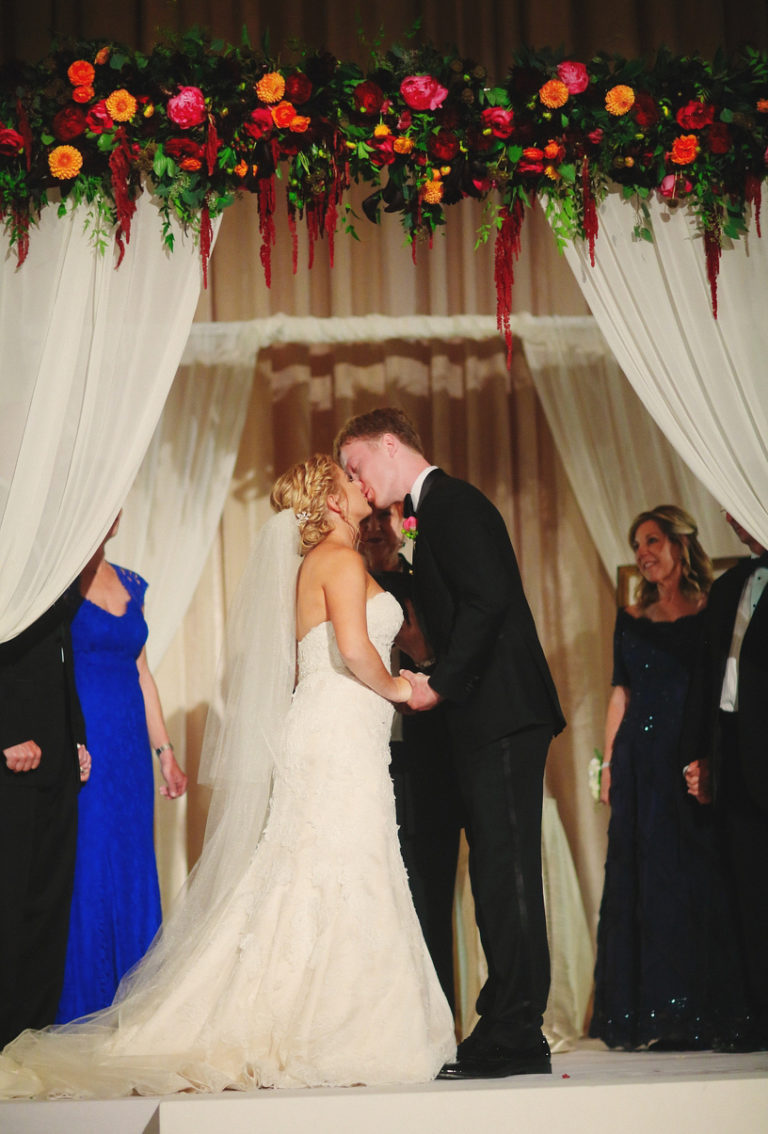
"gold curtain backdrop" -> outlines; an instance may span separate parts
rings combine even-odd
[[[607,815],[593,804],[587,790],[587,767],[594,745],[602,746],[603,717],[609,689],[616,582],[608,577],[584,523],[519,348],[508,372],[501,343],[396,343],[329,346],[281,345],[261,351],[236,468],[219,530],[191,606],[157,674],[172,736],[193,780],[227,607],[256,529],[268,513],[267,494],[274,477],[294,460],[328,447],[346,416],[395,400],[412,414],[425,440],[429,456],[453,474],[473,481],[496,502],[508,523],[534,613],[570,725],[553,746],[547,776],[575,863],[590,929],[594,933],[602,881]],[[762,0],[530,0],[441,0],[371,0],[364,6],[339,0],[288,0],[284,4],[237,0],[3,0],[0,10],[0,59],[37,60],[47,52],[53,37],[105,38],[147,51],[164,30],[182,31],[199,24],[231,43],[239,40],[244,24],[255,44],[268,29],[273,50],[294,40],[365,64],[367,52],[358,35],[358,23],[368,41],[400,41],[419,17],[424,36],[487,65],[492,81],[502,81],[516,48],[564,45],[574,59],[586,60],[599,49],[632,57],[665,46],[676,53],[732,50],[745,42],[768,46],[768,2]],[[264,284],[256,201],[245,197],[226,210],[196,318],[202,322],[248,320],[280,313],[317,316],[495,314],[492,246],[473,249],[483,210],[470,200],[448,209],[446,231],[417,250],[415,267],[395,216],[374,227],[361,214],[362,188],[352,192],[359,243],[339,230],[332,271],[325,242],[318,244],[313,271],[307,272],[307,246],[300,227],[298,272],[291,271],[291,245],[278,185],[278,234],[271,291]],[[584,315],[589,311],[538,207],[526,217],[513,294],[513,311],[540,315]],[[167,898],[199,852],[208,799],[194,787],[181,807],[158,801],[159,858]]]

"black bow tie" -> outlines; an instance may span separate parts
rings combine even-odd
[[[403,503],[403,515],[405,519],[415,516],[415,511],[410,493],[405,496]]]

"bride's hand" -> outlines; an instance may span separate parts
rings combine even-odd
[[[408,701],[412,693],[412,688],[410,682],[404,677],[400,676],[396,676],[394,680],[396,684],[396,693],[389,699],[396,704],[401,704]]]

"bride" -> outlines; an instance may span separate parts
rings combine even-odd
[[[407,701],[411,686],[384,665],[402,617],[397,602],[369,577],[355,548],[359,521],[371,511],[361,491],[328,456],[319,455],[290,469],[275,484],[271,498],[275,514],[261,529],[230,618],[224,710],[209,712],[200,778],[214,787],[202,856],[146,957],[122,982],[112,1007],[68,1025],[23,1033],[0,1055],[0,1097],[93,1097],[267,1087],[404,1083],[430,1080],[455,1053],[453,1022],[420,932],[399,850],[388,761],[392,702]]]

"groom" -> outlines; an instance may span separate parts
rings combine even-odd
[[[408,705],[416,711],[437,708],[444,713],[451,739],[451,753],[466,815],[470,873],[478,926],[490,973],[476,1003],[480,1021],[459,1046],[457,1062],[443,1068],[440,1078],[479,1078],[551,1072],[549,1050],[541,1030],[550,977],[541,874],[541,818],[543,775],[549,742],[565,724],[520,578],[515,555],[500,513],[480,491],[429,464],[414,426],[401,410],[387,407],[350,419],[335,440],[335,452],[351,478],[360,483],[370,503],[381,508],[401,499],[416,518],[413,567],[416,596],[426,635],[435,648],[436,661],[429,675],[405,673],[414,690]]]

